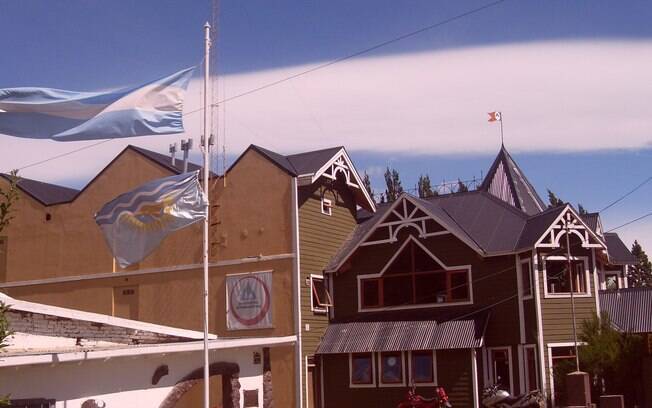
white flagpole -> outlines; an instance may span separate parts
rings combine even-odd
[[[208,292],[208,268],[209,246],[209,159],[210,139],[208,97],[209,71],[210,51],[211,44],[210,33],[211,26],[208,22],[204,25],[205,35],[205,53],[204,92],[204,109],[203,113],[204,127],[204,176],[203,176],[205,200],[206,204],[205,211],[203,238],[203,275],[204,281],[203,314],[204,322],[203,326],[204,332],[204,408],[209,408],[210,403],[209,380],[210,376],[209,371],[208,330],[209,325]]]

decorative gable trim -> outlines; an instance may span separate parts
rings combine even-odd
[[[298,183],[300,186],[313,184],[321,177],[331,180],[336,180],[338,173],[342,173],[346,181],[346,185],[360,193],[364,198],[365,203],[372,212],[376,211],[375,203],[371,198],[345,149],[341,148],[335,155],[318,170],[314,173],[302,174],[298,176]]]
[[[389,211],[384,221],[375,226],[370,237],[362,241],[361,246],[366,246],[390,243],[396,243],[398,232],[405,227],[414,227],[418,232],[418,237],[423,238],[451,234],[444,228],[434,228],[433,224],[426,222],[430,220],[437,222],[433,217],[420,208],[410,200],[409,202],[414,205],[412,209],[408,208],[408,200],[405,199],[401,200],[396,200],[401,202]],[[387,234],[383,239],[370,240],[372,236],[382,229],[385,229]],[[441,226],[438,222],[436,226]]]
[[[607,249],[606,245],[602,239],[594,232],[591,229],[567,203],[565,208],[559,215],[542,236],[535,243],[535,248],[559,248],[561,239],[566,233],[567,226],[571,234],[575,235],[581,240],[583,248],[598,248]]]
[[[411,226],[416,228],[424,235],[419,235],[420,238],[424,238],[438,235],[451,234],[482,256],[487,255],[474,243],[468,238],[459,234],[450,231],[446,223],[426,208],[420,204],[417,200],[404,192],[390,207],[383,216],[378,219],[375,223],[339,263],[333,267],[329,268],[326,272],[333,272],[339,270],[357,250],[359,247],[363,246],[378,229],[380,227],[392,227],[392,234],[387,236],[388,238],[380,240],[376,242],[366,244],[365,246],[378,244],[396,242],[395,234],[398,230],[407,226]],[[430,219],[433,220],[443,228],[443,230],[426,229],[418,224]],[[407,206],[406,201],[415,206],[418,211],[411,210],[407,216]],[[392,215],[400,219],[395,221],[389,220]],[[426,216],[423,219],[418,210]]]

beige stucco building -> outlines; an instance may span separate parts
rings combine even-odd
[[[295,336],[293,344],[265,348],[270,357],[269,375],[274,379],[273,400],[276,407],[314,406],[315,385],[312,358],[327,323],[330,296],[322,276],[323,269],[354,227],[358,207],[374,212],[375,207],[345,150],[341,147],[285,156],[251,145],[222,177],[215,176],[211,181],[209,300],[209,331],[223,338],[285,338]],[[80,191],[26,179],[20,180],[21,196],[13,222],[0,236],[0,290],[18,299],[198,331],[202,326],[202,233],[199,223],[170,235],[156,251],[139,264],[123,269],[117,267],[93,218],[96,211],[118,195],[151,180],[180,173],[183,165],[163,155],[129,145]],[[272,323],[270,327],[241,330],[228,329],[226,277],[271,271],[271,302]],[[8,180],[0,178],[3,189]],[[190,164],[189,171],[198,167]]]

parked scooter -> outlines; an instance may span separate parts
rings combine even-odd
[[[482,395],[482,404],[488,408],[545,408],[546,404],[545,400],[542,394],[539,390],[534,390],[519,396],[511,396],[507,391],[500,389],[498,384],[485,388]]]
[[[416,387],[413,383],[408,390],[405,400],[399,404],[397,408],[452,408],[445,390],[443,386],[434,386],[436,394],[433,398],[428,398],[421,396],[416,393]]]

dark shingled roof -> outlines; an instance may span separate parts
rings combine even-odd
[[[465,349],[482,347],[487,315],[473,319],[455,320],[439,323],[433,320],[421,321],[385,321],[338,323],[329,324],[325,334],[317,350],[317,354],[328,354],[417,350]]]
[[[315,173],[332,158],[338,152],[343,148],[342,146],[285,156],[256,145],[251,145],[250,147],[266,157],[291,175],[296,176]]]
[[[507,176],[509,191],[514,201],[515,207],[530,215],[534,215],[544,210],[546,206],[522,171],[507,151],[503,145],[500,151],[489,170],[479,189],[484,191],[489,192],[491,184],[495,177],[501,164]]]
[[[595,213],[580,214],[580,217],[584,222],[593,232],[597,233],[597,230],[599,218],[599,213],[595,212]]]
[[[600,309],[609,314],[613,326],[620,331],[631,333],[652,333],[652,288],[629,288],[625,289],[600,291],[599,296]]]
[[[551,225],[558,216],[562,213],[566,206],[562,205],[561,206],[553,207],[548,209],[543,212],[528,219],[518,241],[515,249],[523,249],[532,247]]]
[[[139,153],[160,165],[168,169],[177,174],[183,173],[183,159],[177,158],[173,167],[171,160],[171,156],[159,153],[139,147],[133,145],[129,145],[128,148],[133,150]],[[188,164],[188,170],[189,172],[203,169],[201,165],[198,165],[189,161]]]
[[[637,259],[630,251],[622,241],[619,236],[615,233],[605,233],[604,235],[608,250],[609,262],[616,265],[629,265],[637,263]]]
[[[78,190],[70,188],[21,177],[17,184],[20,189],[33,198],[45,206],[48,206],[62,203],[69,202],[78,194]],[[0,174],[0,176],[7,180],[11,180],[10,176],[6,174]]]
[[[438,206],[450,216],[454,223],[478,245],[481,250],[487,253],[496,253],[513,251],[526,222],[527,215],[488,193],[483,191],[474,191],[470,192],[438,196],[428,199],[431,210]]]
[[[337,153],[344,148],[341,146],[319,150],[286,156],[288,160],[291,163],[298,175],[309,174],[315,173]]]

